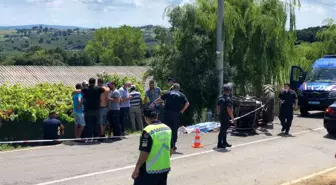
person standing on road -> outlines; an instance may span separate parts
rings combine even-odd
[[[229,128],[230,122],[232,123],[234,119],[233,110],[233,103],[231,97],[230,99],[230,94],[232,90],[230,84],[225,84],[223,87],[223,95],[220,96],[217,103],[217,115],[219,115],[219,119],[221,127],[220,126],[220,131],[218,137],[218,141],[217,148],[223,148],[230,147],[233,145],[230,145],[227,141],[227,129]],[[230,120],[231,117],[231,122]]]
[[[155,87],[155,82],[154,80],[150,80],[149,83],[149,88],[146,92],[145,95],[144,104],[147,109],[156,99],[157,99],[161,96],[161,92],[162,92],[160,88],[159,87]],[[160,103],[156,105],[155,109],[158,114],[159,112],[159,117],[162,122],[163,120],[163,105],[164,104]]]
[[[285,134],[289,134],[290,128],[292,124],[293,116],[294,109],[297,109],[298,105],[298,102],[297,95],[294,91],[290,89],[290,85],[287,83],[283,85],[285,86],[284,87],[279,94],[280,106],[279,118],[281,122],[282,128],[281,132],[285,132]]]
[[[139,149],[140,151],[140,155],[134,170],[132,174],[132,179],[134,179],[134,185],[167,185],[167,180],[168,174],[171,169],[170,160],[172,153],[172,132],[170,128],[166,125],[162,123],[158,120],[158,113],[154,110],[147,108],[144,111],[144,116],[146,121],[148,125],[144,129],[141,136]]]
[[[109,102],[108,100],[109,96],[110,88],[104,85],[104,80],[100,78],[98,80],[98,86],[104,89],[104,91],[100,96],[100,106],[99,115],[100,115],[99,119],[100,131],[100,135],[101,137],[105,137],[105,133],[107,117],[107,113],[109,109],[108,108]]]
[[[157,104],[160,102],[165,101],[164,114],[165,121],[168,126],[172,129],[172,135],[173,139],[172,140],[172,145],[175,152],[177,148],[176,145],[178,134],[177,135],[179,125],[180,115],[184,113],[190,105],[188,100],[184,94],[179,91],[181,86],[177,83],[176,83],[172,85],[172,90],[166,93],[159,98],[159,99],[155,100],[151,106],[153,108]]]
[[[118,90],[116,88],[116,83],[114,82],[110,82],[108,85],[110,89],[109,100],[109,109],[107,117],[108,117],[109,129],[109,131],[108,136],[111,137],[111,134],[112,130],[110,129],[113,129],[113,136],[121,136],[120,114],[120,94]]]
[[[126,82],[123,87],[122,86],[119,90],[121,96],[120,105],[120,122],[122,135],[126,135],[125,128],[125,122],[129,120],[130,102],[131,98],[132,98],[129,94],[129,88],[131,87],[132,83],[130,82]]]
[[[82,91],[84,102],[84,114],[86,125],[84,132],[86,137],[96,137],[100,135],[100,131],[98,132],[99,113],[100,105],[100,98],[101,94],[105,92],[105,89],[101,87],[97,87],[96,84],[96,79],[94,78],[90,78],[89,80],[89,84],[88,88],[83,88]]]
[[[79,91],[82,89],[82,85],[79,83],[75,85],[76,90],[72,93],[73,109],[74,116],[75,122],[75,138],[80,138],[85,127],[84,111],[83,104],[83,97],[82,93],[78,93],[77,91]]]
[[[130,118],[132,125],[133,132],[137,130],[136,124],[136,122],[139,129],[139,130],[143,130],[142,113],[142,98],[140,92],[136,91],[136,88],[133,84],[130,89],[130,95],[132,98],[130,101],[130,106],[131,104],[130,111]]]

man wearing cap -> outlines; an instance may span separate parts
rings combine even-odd
[[[141,136],[139,149],[140,151],[140,155],[134,170],[132,174],[132,178],[134,179],[134,185],[167,185],[167,178],[168,174],[171,169],[170,160],[172,153],[171,144],[172,136],[172,132],[170,128],[166,125],[162,123],[158,120],[158,115],[155,110],[147,108],[144,111],[144,116],[146,121],[148,125],[144,129]]]
[[[180,117],[180,115],[184,113],[187,109],[189,106],[189,102],[185,95],[178,90],[180,90],[180,86],[178,83],[174,83],[172,87],[172,90],[164,94],[159,98],[152,103],[151,107],[155,107],[155,105],[163,101],[165,101],[164,114],[165,123],[172,129],[172,138],[173,136],[172,143],[173,149],[176,150],[176,144],[178,135],[177,135]]]
[[[217,104],[217,115],[219,115],[219,119],[221,126],[220,131],[218,137],[218,141],[217,148],[224,148],[233,146],[231,145],[227,142],[227,130],[229,126],[231,120],[232,123],[234,119],[233,112],[233,103],[231,97],[230,99],[230,94],[232,90],[231,86],[229,84],[225,84],[223,87],[223,93],[219,98]]]

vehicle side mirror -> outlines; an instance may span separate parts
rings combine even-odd
[[[304,82],[305,79],[304,76],[300,76],[299,79],[300,82]]]

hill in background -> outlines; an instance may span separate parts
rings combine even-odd
[[[39,46],[46,49],[51,49],[60,48],[66,50],[83,50],[85,47],[88,41],[92,39],[96,29],[80,28],[72,26],[46,25],[24,25],[20,26],[0,27],[0,50],[1,54],[6,56],[11,55],[19,54],[25,52],[29,47],[34,46]],[[154,32],[155,27],[152,25],[146,25],[148,26],[137,27],[143,32],[143,36],[146,43],[148,47],[156,45],[156,42]]]

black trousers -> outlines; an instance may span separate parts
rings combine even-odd
[[[229,119],[222,118],[221,120],[220,118],[220,125],[221,125],[219,134],[218,135],[218,144],[226,144],[227,142],[227,131],[229,127],[230,122]]]
[[[86,124],[85,129],[84,127],[83,137],[98,137],[98,134],[100,137],[100,130],[98,129],[99,117],[99,110],[94,111],[92,110],[93,111],[88,111],[84,113],[84,117]]]
[[[172,132],[172,147],[176,147],[176,143],[178,138],[178,129],[180,118],[180,114],[175,112],[169,111],[164,111],[164,123],[171,128]]]
[[[129,114],[130,108],[128,107],[122,107],[124,108],[120,108],[120,121],[121,129],[121,133],[125,133],[125,124],[129,119]]]
[[[279,118],[281,122],[281,124],[283,128],[286,132],[289,132],[290,128],[292,124],[293,118],[293,110],[291,109],[280,108],[280,111]]]
[[[109,110],[108,115],[107,113],[107,118],[111,129],[112,128],[113,130],[113,136],[121,136],[121,132],[120,117],[120,110]]]
[[[145,172],[141,173],[141,171],[139,175],[136,179],[135,178],[134,185],[167,185],[167,179],[168,173],[158,174],[149,174]]]

